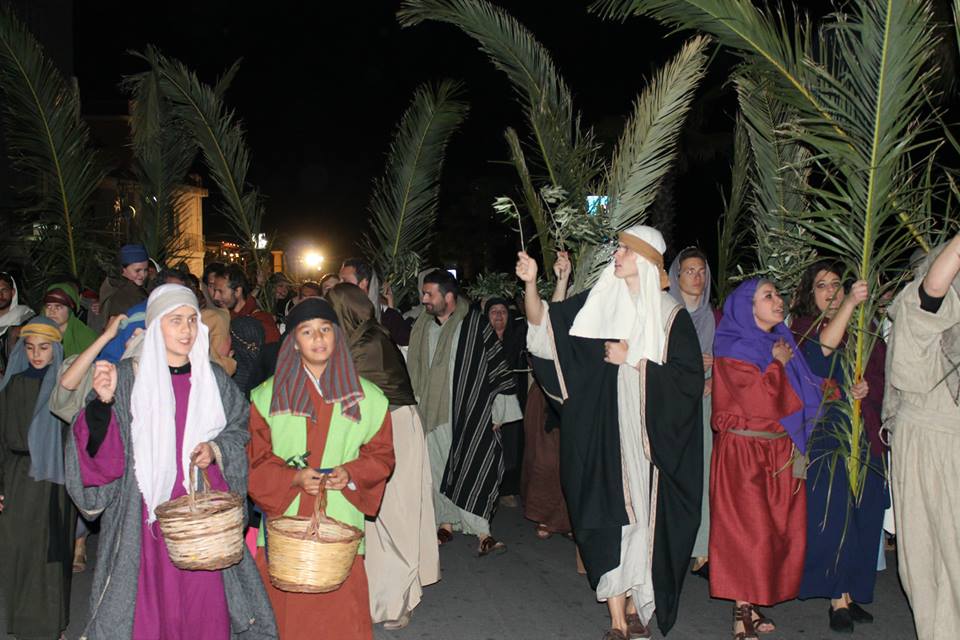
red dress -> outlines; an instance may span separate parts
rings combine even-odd
[[[730,430],[742,430],[785,433],[779,420],[801,409],[801,401],[791,387],[782,364],[775,359],[763,373],[753,364],[720,356],[714,362],[712,427],[716,434],[711,463],[710,496],[710,593],[712,597],[745,601],[759,605],[770,605],[795,598],[799,591],[803,570],[806,536],[806,495],[802,480],[792,477],[793,443],[787,435],[776,439],[738,435]]]
[[[367,580],[363,557],[358,555],[346,582],[335,591],[324,594],[309,594],[285,592],[277,589],[270,583],[265,555],[260,547],[255,559],[273,608],[280,640],[296,640],[304,638],[347,640],[373,640]],[[247,447],[250,461],[249,493],[269,517],[280,515],[300,492],[299,515],[310,517],[316,499],[291,484],[296,471],[272,452],[270,428],[255,406],[251,405],[249,429],[252,435]],[[379,509],[387,479],[394,463],[392,425],[388,411],[379,432],[368,442],[360,447],[360,458],[343,464],[356,488],[344,490],[343,495],[359,510],[369,516],[375,516]],[[320,467],[334,406],[323,401],[311,383],[309,387],[317,412],[317,421],[308,421],[307,433],[308,465],[315,468]]]

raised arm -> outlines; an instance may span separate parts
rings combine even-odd
[[[957,234],[934,261],[922,283],[923,292],[934,298],[941,298],[945,296],[952,282],[960,270],[960,234]]]
[[[861,280],[854,283],[849,294],[844,299],[833,318],[822,328],[819,338],[821,349],[824,356],[828,356],[840,345],[851,318],[857,306],[866,300],[868,296],[868,288],[865,281]]]
[[[525,283],[524,301],[525,313],[528,323],[537,326],[541,324],[543,312],[543,308],[537,287],[537,263],[527,253],[520,251],[518,255],[518,260],[516,266],[516,276]]]
[[[93,364],[98,355],[109,342],[115,338],[118,333],[121,321],[126,320],[127,315],[119,314],[111,318],[103,333],[87,348],[82,352],[78,356],[62,375],[59,381],[60,386],[68,390],[73,391],[79,387],[84,376]]]
[[[559,251],[553,268],[557,279],[555,288],[550,302],[560,302],[566,299],[567,291],[572,268],[567,251]]]

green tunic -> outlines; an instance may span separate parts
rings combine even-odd
[[[0,393],[0,494],[4,495],[4,509],[0,516],[0,583],[5,595],[7,632],[21,639],[56,638],[68,626],[74,531],[76,511],[63,486],[47,481],[36,481],[29,477],[30,458],[27,441],[28,431],[42,380],[18,374]]]

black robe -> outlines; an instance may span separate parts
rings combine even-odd
[[[561,406],[561,480],[576,539],[591,587],[595,590],[602,575],[620,565],[621,528],[629,522],[624,506],[617,396],[618,367],[604,362],[604,340],[572,337],[568,333],[589,292],[583,292],[565,301],[551,304],[549,313],[557,355],[569,398]],[[702,358],[695,329],[687,310],[680,309],[670,323],[666,362],[660,365],[647,361],[641,375],[646,411],[645,421],[653,463],[659,471],[652,570],[658,628],[666,635],[676,621],[680,592],[700,522],[702,493],[702,409],[703,373]],[[557,398],[562,397],[554,362],[533,358],[535,374],[547,393]]]

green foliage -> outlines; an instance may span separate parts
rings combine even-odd
[[[504,72],[512,84],[522,105],[531,134],[528,150],[524,150],[514,129],[508,129],[506,134],[511,160],[518,172],[528,213],[534,221],[549,273],[555,246],[542,205],[538,200],[536,184],[562,188],[580,211],[584,211],[586,196],[602,165],[597,154],[598,148],[591,131],[581,129],[579,114],[575,111],[570,91],[547,51],[526,28],[504,10],[484,0],[404,0],[398,15],[401,25],[410,26],[429,20],[452,24],[474,39],[496,68]]]
[[[606,181],[608,225],[612,236],[634,225],[643,223],[648,209],[655,199],[659,183],[667,173],[676,156],[676,147],[680,132],[694,97],[695,91],[705,72],[707,63],[705,51],[709,41],[701,36],[688,41],[677,55],[658,72],[636,100],[632,116],[628,121],[612,158]],[[576,267],[577,274],[574,293],[588,288],[593,285],[610,257],[605,244],[586,245],[579,256]]]
[[[260,235],[264,209],[263,200],[258,190],[246,182],[251,160],[242,125],[232,109],[225,104],[222,94],[237,67],[232,67],[221,81],[213,87],[200,81],[196,74],[180,62],[166,57],[154,48],[149,48],[143,53],[138,55],[150,65],[150,73],[155,74],[158,91],[169,106],[169,117],[182,128],[199,150],[215,184],[221,193],[223,201],[220,211],[234,229],[241,244],[257,266],[261,268],[262,251],[258,249],[256,240]]]
[[[0,6],[0,91],[3,99],[2,114],[5,135],[12,166],[26,176],[29,182],[21,196],[26,201],[24,241],[30,243],[36,276],[42,279],[57,272],[67,272],[85,282],[94,281],[103,274],[94,257],[112,255],[112,243],[103,221],[96,218],[92,204],[95,192],[106,175],[105,168],[91,146],[89,129],[81,117],[79,96],[76,87],[69,86],[57,68],[46,56],[42,47],[9,7]]]
[[[424,84],[417,89],[411,103],[401,119],[389,151],[384,176],[376,182],[369,209],[371,213],[370,230],[363,239],[364,251],[385,280],[400,290],[414,284],[424,256],[433,238],[438,209],[439,183],[448,142],[467,115],[469,108],[461,99],[462,89],[459,83],[447,80],[436,85]]]
[[[738,118],[735,129],[734,144],[734,156],[731,179],[731,187],[729,196],[724,198],[724,210],[718,222],[718,255],[716,268],[714,272],[715,281],[713,289],[715,293],[718,306],[722,306],[724,301],[734,287],[734,282],[742,275],[746,256],[743,248],[751,236],[750,229],[747,218],[750,181],[751,157],[747,132],[742,120]]]

